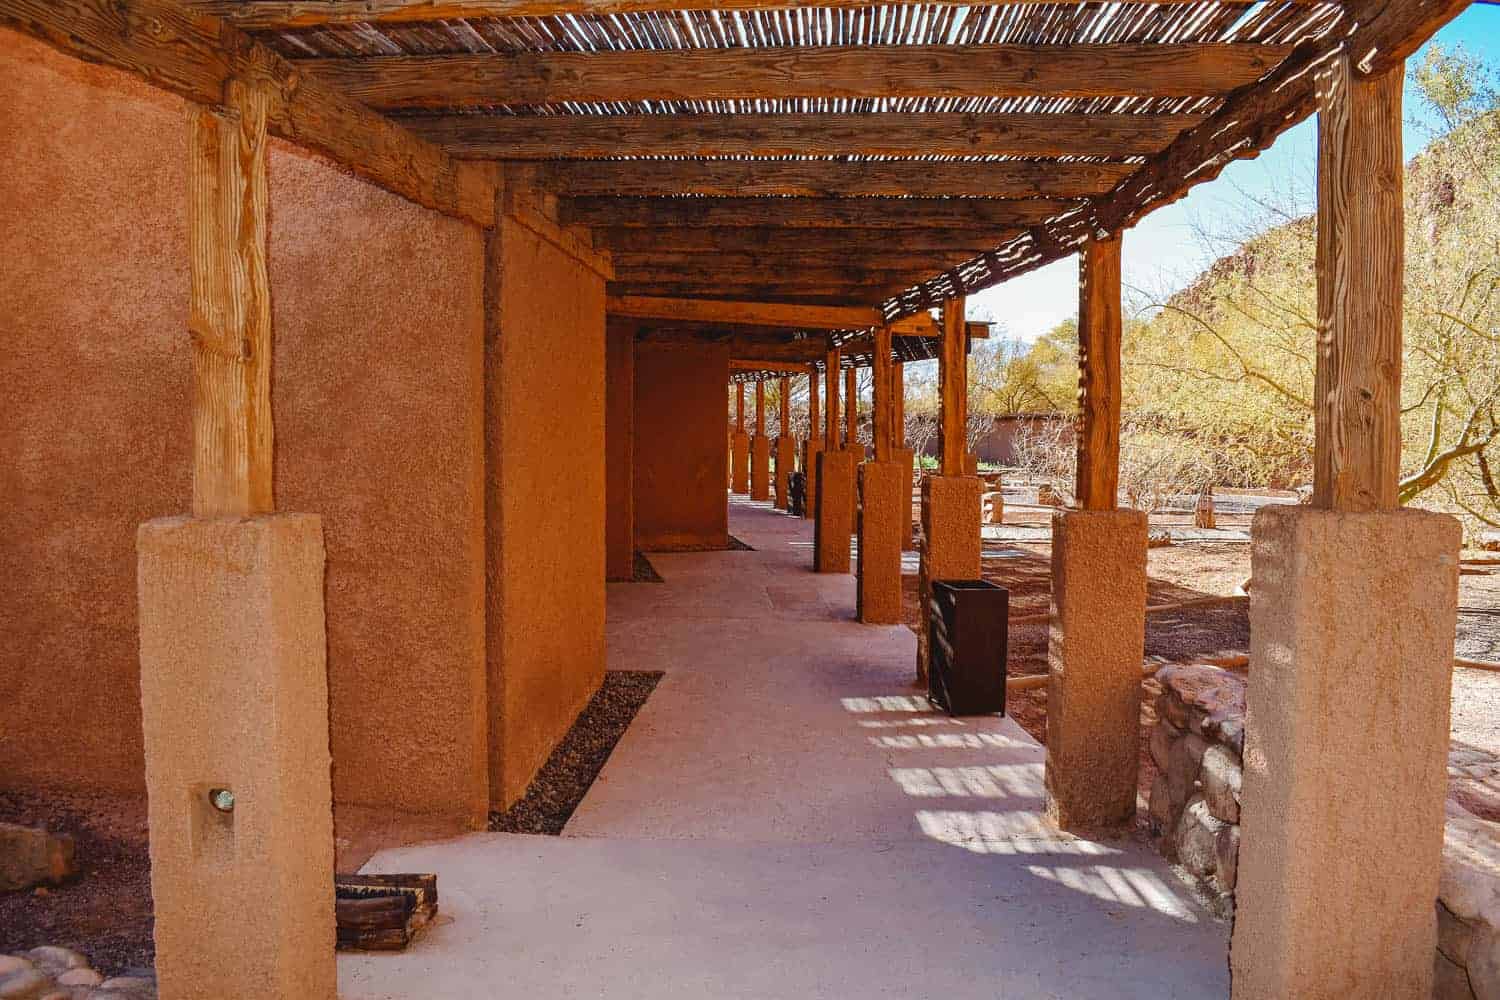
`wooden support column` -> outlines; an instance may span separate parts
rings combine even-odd
[[[755,385],[755,418],[754,435],[758,437],[765,435],[765,388],[764,381],[757,381]]]
[[[774,504],[775,509],[789,510],[790,477],[795,467],[795,443],[790,433],[790,404],[791,378],[783,375],[779,381],[779,431],[775,443]]]
[[[891,425],[891,439],[894,448],[904,448],[906,443],[904,420],[904,362],[894,362],[891,368],[891,394],[892,404],[890,409]]]
[[[942,476],[964,476],[966,471],[967,369],[967,338],[964,320],[965,298],[957,297],[946,300],[942,309],[943,327],[939,371],[942,465]]]
[[[820,424],[819,409],[819,374],[817,368],[809,365],[808,374],[808,399],[809,427],[808,440],[815,440],[819,435]]]
[[[1079,356],[1080,373],[1079,388],[1080,425],[1077,440],[1076,500],[1083,510],[1115,510],[1118,486],[1121,385],[1120,357],[1121,345],[1121,241],[1118,235],[1105,239],[1090,239],[1080,254]]]
[[[191,161],[189,173],[190,330],[194,360],[194,514],[200,517],[249,515],[273,510],[273,426],[270,397],[272,331],[266,252],[268,196],[266,167],[267,113],[276,92],[268,76],[231,80],[226,87],[227,107],[196,109],[191,118]]]
[[[1433,996],[1438,927],[1432,911],[1442,869],[1453,641],[1456,622],[1461,525],[1449,516],[1398,507],[1403,260],[1402,63],[1367,74],[1346,53],[1327,62],[1318,72],[1318,336],[1315,387],[1315,479],[1312,505],[1265,508],[1253,520],[1250,679],[1248,688],[1235,925],[1231,950],[1232,996],[1239,1000],[1294,996],[1314,1000],[1359,996],[1420,1000]],[[1358,913],[1358,920],[1329,922],[1329,913]],[[1440,954],[1437,964],[1451,975],[1453,966]]]
[[[784,437],[790,437],[790,402],[791,382],[790,377],[784,376],[780,379],[779,414],[779,436]]]
[[[808,433],[802,453],[802,467],[806,492],[803,516],[809,519],[815,517],[817,484],[816,467],[816,457],[822,448],[824,439],[820,424],[819,373],[815,366],[808,365],[808,408],[809,420]]]
[[[825,381],[826,402],[825,411],[825,451],[839,451],[839,418],[840,410],[839,387],[839,374],[841,366],[841,353],[836,349],[827,354]]]
[[[751,467],[750,438],[746,431],[745,410],[745,382],[735,382],[736,392],[736,427],[731,438],[731,488],[734,493],[749,494],[751,489]]]
[[[736,382],[736,432],[745,432],[746,395],[744,382]]]
[[[862,450],[858,443],[858,409],[857,374],[855,368],[850,368],[844,372],[845,384],[844,447],[852,452]]]
[[[770,443],[765,431],[765,384],[763,380],[757,380],[755,384],[755,399],[754,432],[751,438],[751,454],[750,493],[752,500],[770,500]]]
[[[891,332],[889,326],[883,325],[875,330],[872,371],[873,401],[872,427],[874,440],[875,462],[888,462],[892,460],[893,402],[893,368],[891,350]]]

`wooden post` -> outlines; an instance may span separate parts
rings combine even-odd
[[[872,425],[874,441],[875,462],[887,462],[891,461],[893,420],[891,414],[892,406],[893,368],[891,352],[891,329],[883,324],[875,331],[872,369],[873,403]]]
[[[743,433],[745,430],[745,411],[746,407],[745,390],[745,383],[742,381],[736,383],[736,431]]]
[[[1080,254],[1079,360],[1080,368],[1079,395],[1080,424],[1077,440],[1077,467],[1076,496],[1079,507],[1085,510],[1114,510],[1117,504],[1121,392],[1120,352],[1121,348],[1121,238],[1117,235],[1106,239],[1090,239]]]
[[[764,419],[765,401],[764,380],[758,380],[755,385],[755,437],[764,436],[765,423]]]
[[[858,411],[857,374],[855,368],[849,368],[845,373],[845,433],[845,448],[854,452],[858,446]]]
[[[825,382],[826,391],[825,424],[825,451],[839,451],[839,379],[838,375],[841,365],[841,353],[836,349],[827,354]]]
[[[268,77],[233,78],[226,86],[226,108],[196,110],[191,119],[189,184],[190,330],[194,355],[194,516],[241,516],[273,510],[273,427],[270,393],[272,332],[266,256],[267,230],[266,118],[275,91]]]
[[[1403,241],[1402,78],[1400,67],[1374,77],[1355,75],[1345,54],[1320,72],[1317,247],[1318,333],[1315,385],[1314,507],[1347,511],[1370,511],[1397,508],[1401,445],[1400,400],[1404,247]]]
[[[791,381],[788,376],[783,376],[780,381],[779,417],[780,421],[779,433],[781,437],[788,437],[790,433],[790,393]]]
[[[819,374],[817,368],[809,365],[808,374],[808,395],[809,429],[808,440],[812,441],[817,438],[819,429]],[[810,474],[811,470],[805,470]]]
[[[891,391],[892,405],[890,410],[891,420],[891,435],[893,447],[905,448],[904,405],[904,362],[897,362],[892,365],[891,375],[892,393]]]
[[[941,417],[942,476],[949,477],[966,475],[967,372],[966,331],[964,318],[965,297],[955,297],[945,301],[942,312],[943,328],[939,370]]]

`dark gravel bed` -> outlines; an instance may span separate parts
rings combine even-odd
[[[636,715],[664,674],[660,672],[632,671],[608,671],[600,688],[533,780],[524,797],[504,812],[491,812],[489,829],[498,832],[559,835]]]
[[[0,955],[44,945],[61,945],[84,954],[96,970],[107,977],[124,974],[133,969],[150,968],[154,962],[153,924],[145,797],[0,791],[0,820],[73,835],[78,874],[61,886],[0,893]]]
[[[663,583],[664,579],[659,574],[646,556],[638,551],[634,553],[632,582],[639,583]]]

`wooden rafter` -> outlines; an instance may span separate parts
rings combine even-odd
[[[611,257],[616,274],[630,274],[644,271],[693,268],[712,273],[762,273],[770,275],[794,274],[811,269],[857,266],[866,271],[899,270],[933,273],[958,264],[972,256],[973,250],[962,249],[913,251],[905,249],[899,244],[882,248],[865,246],[852,253],[846,250],[816,251],[785,243],[764,248],[762,252],[718,252],[709,256],[697,251],[650,251],[612,252]]]
[[[906,230],[927,227],[1004,227],[1030,226],[1080,208],[1084,202],[1053,199],[1004,200],[1000,199],[790,198],[682,198],[594,197],[560,199],[558,210],[563,223],[626,228],[703,227],[723,228],[769,227],[817,229],[862,228]]]
[[[511,104],[753,98],[1003,97],[1198,96],[1225,94],[1262,77],[1289,53],[1279,44],[1140,44],[1035,46],[1011,45],[802,47],[785,49],[631,50],[600,52],[520,52],[427,56],[407,55],[305,60],[307,68],[352,97],[381,108],[435,108]]]
[[[988,162],[776,160],[668,160],[660,161],[564,161],[523,167],[539,187],[567,197],[594,196],[665,196],[687,194],[714,196],[789,196],[816,197],[864,196],[1030,198],[1074,198],[1107,192],[1136,169],[1130,164],[1009,160]]]
[[[745,301],[668,299],[657,297],[622,296],[610,295],[606,301],[606,312],[612,316],[683,322],[750,325],[791,329],[837,329],[871,327],[884,321],[878,310],[864,307],[805,307]]]
[[[850,154],[900,156],[971,155],[1126,157],[1155,153],[1166,147],[1178,134],[1202,121],[1203,114],[984,114],[887,112],[862,114],[566,115],[446,115],[405,118],[402,124],[459,157],[514,160],[585,159],[631,156],[814,156]]]
[[[327,156],[377,184],[426,207],[486,226],[493,221],[493,195],[484,168],[453,160],[447,153],[306,73],[217,18],[191,12],[172,0],[0,0],[0,24],[36,37],[74,57],[119,68],[140,76],[152,84],[209,107],[224,102],[226,84],[235,77],[258,72],[273,81],[266,121],[269,132]]]
[[[764,227],[735,227],[713,228],[680,227],[649,229],[634,226],[595,230],[595,241],[621,259],[633,254],[672,253],[775,253],[783,251],[811,254],[843,254],[846,259],[861,259],[868,253],[887,253],[895,246],[904,251],[949,250],[976,253],[991,249],[1016,234],[1015,228],[931,229],[911,228],[894,235],[891,230],[873,228],[822,230]]]
[[[564,15],[608,15],[704,9],[704,0],[198,0],[196,7],[229,18],[248,29],[266,30],[366,23],[377,24],[485,18],[541,17]],[[869,0],[715,0],[713,7],[722,10],[800,9],[805,7],[835,9],[866,8]],[[961,0],[963,6],[997,6],[1025,2],[1021,0]],[[931,0],[883,0],[889,6],[927,5]],[[1195,0],[1143,0],[1148,3],[1185,4]],[[1061,0],[1067,4],[1078,4],[1086,0]]]

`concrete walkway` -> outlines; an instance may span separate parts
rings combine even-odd
[[[404,955],[340,956],[340,995],[347,1000],[385,998],[715,997],[1150,998],[1227,996],[1227,927],[1206,916],[1153,852],[1131,842],[1093,843],[1052,833],[1041,819],[1043,750],[1007,718],[951,720],[930,711],[911,684],[916,642],[909,629],[854,624],[852,578],[810,573],[810,523],[736,501],[730,530],[758,550],[651,556],[665,583],[610,585],[610,668],[667,671],[561,838],[482,834],[378,854],[368,871],[437,871],[445,921]]]

